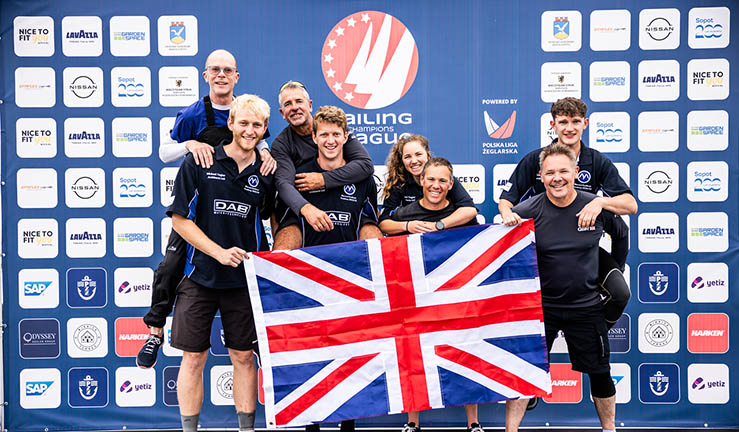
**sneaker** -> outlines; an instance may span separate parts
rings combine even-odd
[[[539,399],[540,398],[533,398],[529,399],[526,409],[528,411],[533,410],[538,405]]]
[[[484,432],[484,431],[481,425],[477,423],[472,423],[472,425],[471,426],[467,428],[467,432]]]
[[[156,362],[159,349],[162,344],[162,338],[150,333],[147,340],[137,355],[136,362],[137,366],[141,368],[150,368],[154,366]]]
[[[421,428],[417,426],[414,422],[410,422],[407,424],[405,424],[401,431],[402,432],[420,432]]]

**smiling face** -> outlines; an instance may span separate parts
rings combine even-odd
[[[343,160],[343,146],[346,142],[348,138],[348,133],[340,126],[334,123],[324,122],[315,122],[313,138],[318,148],[319,156],[319,161],[323,160],[327,162],[331,162]]]
[[[577,115],[573,116],[565,115],[557,115],[550,124],[557,134],[558,138],[558,142],[567,145],[571,147],[579,144],[582,136],[583,131],[587,128],[588,122],[588,118]]]
[[[308,97],[307,92],[303,89],[296,86],[291,88],[287,88],[281,92],[279,98],[280,106],[279,110],[283,117],[292,127],[297,128],[305,125],[311,117],[312,107],[312,102]]]
[[[233,118],[229,117],[228,122],[229,129],[233,131],[234,141],[239,148],[244,151],[250,151],[254,149],[257,144],[262,138],[267,128],[267,121],[248,110],[240,110],[235,114]]]
[[[403,146],[402,153],[402,161],[405,168],[415,179],[419,179],[424,166],[427,162],[429,158],[429,154],[419,141],[410,141]]]
[[[423,194],[424,204],[429,205],[430,209],[440,209],[445,207],[447,195],[453,184],[453,178],[452,174],[447,167],[440,165],[431,165],[426,168],[425,173],[420,177]]]
[[[567,204],[569,200],[574,198],[575,193],[574,184],[575,179],[578,170],[574,162],[567,156],[563,154],[553,154],[545,158],[541,165],[541,178],[550,201],[556,205]]]
[[[238,81],[240,75],[237,71],[236,60],[230,53],[224,50],[216,50],[210,55],[206,61],[206,68],[202,75],[210,87],[210,92],[217,97],[228,97],[232,96],[234,87]]]

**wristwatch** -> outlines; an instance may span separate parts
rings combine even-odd
[[[440,220],[435,223],[435,228],[440,231],[445,229],[445,227],[444,223]]]

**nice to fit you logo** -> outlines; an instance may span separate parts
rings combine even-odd
[[[377,11],[363,11],[347,16],[338,23],[327,36],[323,46],[321,62],[325,80],[336,96],[349,105],[362,109],[376,109],[385,107],[394,103],[404,96],[414,82],[418,67],[418,50],[413,36],[403,23],[391,15]]]

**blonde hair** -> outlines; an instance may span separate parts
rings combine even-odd
[[[411,176],[405,168],[402,159],[404,146],[410,142],[414,141],[419,142],[426,151],[430,160],[432,156],[429,147],[429,140],[424,136],[412,134],[403,134],[393,146],[390,151],[386,163],[388,170],[387,178],[383,192],[383,197],[387,198],[394,187],[399,187],[407,182]]]
[[[341,108],[334,106],[321,106],[313,117],[313,135],[315,135],[318,128],[317,123],[327,124],[333,124],[340,127],[345,133],[348,132],[348,127],[346,114]]]
[[[251,94],[244,94],[234,99],[231,105],[229,115],[230,120],[233,122],[237,113],[241,111],[247,111],[259,117],[265,122],[269,120],[270,114],[270,108],[267,102],[258,96]]]

